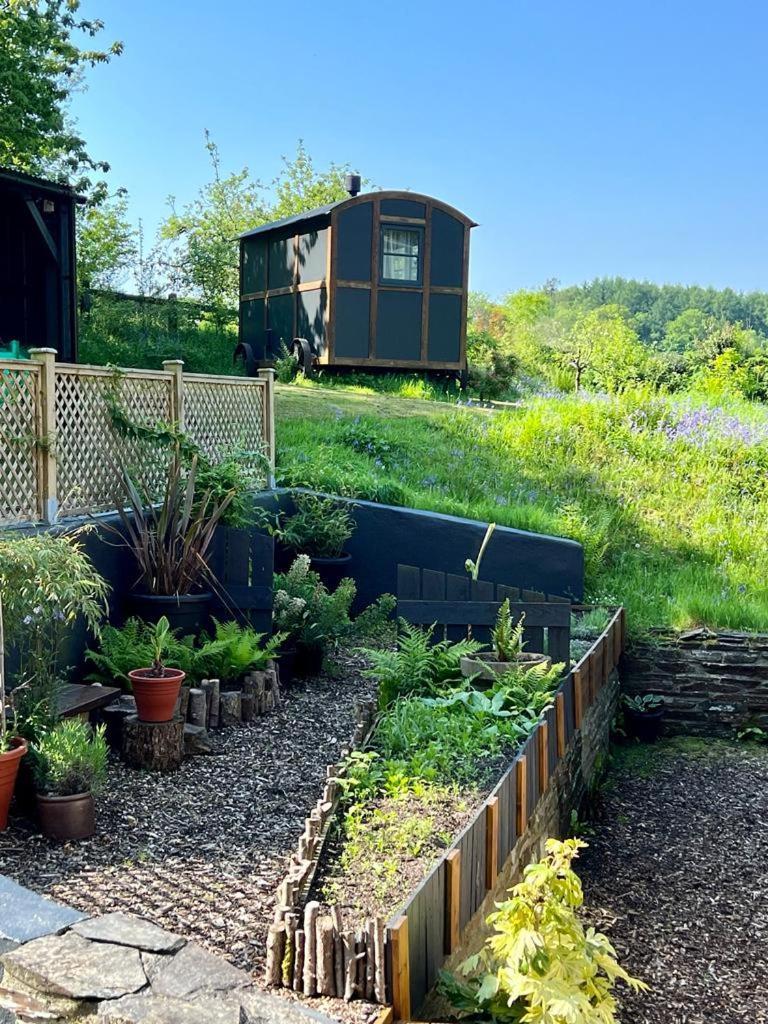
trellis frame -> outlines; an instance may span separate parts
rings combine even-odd
[[[109,390],[117,387],[127,415],[149,426],[170,421],[187,434],[214,462],[239,442],[267,459],[268,469],[258,483],[274,486],[274,369],[263,369],[256,378],[184,373],[182,360],[165,360],[162,370],[125,369],[58,363],[54,348],[30,349],[30,360],[0,360],[0,526],[27,521],[54,524],[62,517],[111,511],[118,482],[118,467],[145,456],[137,441],[122,437],[111,422],[107,399]]]

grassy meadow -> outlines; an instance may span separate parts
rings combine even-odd
[[[666,396],[642,390],[611,396],[571,396],[533,399],[501,411],[435,401],[436,394],[410,399],[364,387],[288,386],[277,387],[278,482],[287,485],[307,485],[340,494],[440,511],[578,540],[585,546],[587,600],[594,602],[622,602],[628,609],[630,630],[636,634],[654,626],[687,627],[700,624],[754,630],[768,630],[768,418],[763,407],[748,403],[712,404],[687,396]]]

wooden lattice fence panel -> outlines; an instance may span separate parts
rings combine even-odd
[[[0,361],[0,524],[37,519],[39,513],[38,478],[38,455],[36,443],[39,384],[39,367],[31,363],[15,361]]]
[[[106,511],[115,508],[115,496],[121,492],[120,468],[126,468],[136,474],[154,495],[162,495],[166,454],[143,439],[126,435],[115,424],[109,397],[113,395],[119,406],[133,423],[150,426],[173,420],[171,373],[132,370],[128,373],[118,373],[102,368],[58,365],[56,375],[55,400],[55,442],[59,511],[63,516]]]
[[[225,377],[197,374],[183,374],[183,416],[184,430],[213,461],[219,461],[236,450],[249,456],[244,458],[244,464],[250,468],[253,484],[264,484],[266,477],[264,459],[268,441],[265,429],[266,405],[264,380],[249,378]]]

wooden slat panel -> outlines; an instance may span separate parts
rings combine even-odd
[[[520,592],[519,588],[498,584],[496,590],[496,600],[502,602],[506,599],[513,603],[518,603],[520,600]]]
[[[561,685],[562,692],[564,699],[566,734],[566,746],[570,744],[576,730],[575,719],[575,709],[574,686],[573,671],[566,678]]]
[[[425,907],[424,890],[422,886],[417,896],[410,902],[407,911],[409,953],[408,959],[409,969],[410,1004],[412,1010],[419,1007],[425,998],[427,989],[426,976],[426,966],[424,954],[426,945],[425,932]]]
[[[574,723],[576,730],[580,729],[585,709],[583,678],[582,672],[578,670],[574,670],[572,674],[574,693]]]
[[[397,593],[398,601],[413,600],[419,600],[421,596],[421,572],[419,568],[405,565],[398,565],[397,570]]]
[[[428,569],[424,569],[422,575],[422,598],[426,601],[431,601],[444,602],[446,595],[446,578],[445,573]],[[439,615],[434,621],[442,621]]]
[[[498,874],[499,862],[499,798],[493,794],[486,802],[486,820],[485,853],[486,862],[485,883],[486,890],[493,888]]]
[[[409,926],[408,919],[404,916],[400,916],[388,930],[391,953],[391,979],[392,999],[394,1016],[396,1021],[409,1021],[411,1016],[409,952]]]
[[[449,956],[459,946],[461,929],[461,877],[462,861],[460,849],[454,848],[448,852],[445,862],[445,913],[444,936],[444,953]]]
[[[516,786],[516,838],[520,837],[526,829],[529,817],[527,797],[528,789],[528,782],[527,778],[528,772],[527,758],[525,754],[520,754],[514,763]]]
[[[521,592],[521,597],[523,602],[532,603],[538,603],[545,602],[546,598],[544,593],[534,590],[529,590],[523,589]]]
[[[499,864],[503,866],[514,844],[515,832],[515,812],[516,808],[515,795],[515,770],[513,765],[505,774],[495,788],[492,794],[498,797],[499,803]]]
[[[548,764],[550,776],[555,772],[559,758],[557,738],[557,721],[556,708],[553,706],[547,710],[546,715],[548,726]]]
[[[470,599],[475,602],[494,602],[494,584],[489,582],[478,580],[471,580]]]
[[[470,581],[468,576],[461,576],[450,573],[446,575],[446,599],[449,601],[465,601],[469,600],[470,594]]]
[[[471,826],[468,826],[457,841],[456,846],[460,853],[462,868],[460,878],[460,926],[462,933],[472,915],[471,902],[472,883],[471,860],[472,849],[471,844]]]
[[[549,780],[549,759],[548,755],[549,747],[549,725],[546,717],[538,726],[535,734],[537,739],[536,745],[537,755],[538,783],[538,795],[541,796],[546,790]]]
[[[565,717],[565,698],[562,689],[556,695],[555,711],[556,727],[556,748],[558,760],[564,756],[567,746],[568,738]]]
[[[446,871],[445,861],[441,860],[431,874],[425,887],[425,948],[424,952],[426,971],[426,986],[427,992],[435,985],[443,962],[445,941],[445,915]]]
[[[548,628],[548,653],[554,663],[564,663],[566,670],[570,663],[570,627],[555,627],[553,626]]]
[[[472,827],[472,847],[473,851],[472,880],[472,913],[476,912],[485,897],[486,891],[486,809],[484,806],[476,818]]]
[[[528,809],[529,817],[533,816],[539,798],[538,769],[538,752],[537,731],[534,731],[528,739],[524,748],[526,755],[528,767]]]
[[[450,624],[492,625],[495,621],[500,606],[499,602],[430,601],[407,599],[398,602],[398,613],[412,623],[426,623],[439,622]],[[528,624],[532,627],[560,626],[565,628],[569,623],[569,613],[568,606],[539,603],[521,603],[511,605],[511,612],[515,621],[524,613]]]

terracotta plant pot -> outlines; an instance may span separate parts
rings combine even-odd
[[[27,752],[27,745],[25,740],[20,737],[15,737],[10,740],[10,747],[6,752],[0,753],[0,831],[7,827],[8,814],[19,768],[20,762]]]
[[[95,812],[93,795],[89,792],[65,796],[37,795],[38,817],[42,833],[50,838],[63,841],[85,839],[95,834]]]
[[[497,661],[494,652],[461,657],[460,662],[462,675],[466,678],[473,676],[492,681],[508,672],[514,667],[527,671],[535,666],[544,665],[549,669],[552,663],[551,658],[543,654],[535,653],[524,653],[518,656],[515,662]]]
[[[131,670],[128,674],[131,682],[139,720],[143,722],[167,722],[173,718],[185,673],[181,670],[169,668],[162,677],[155,676],[150,668]]]

